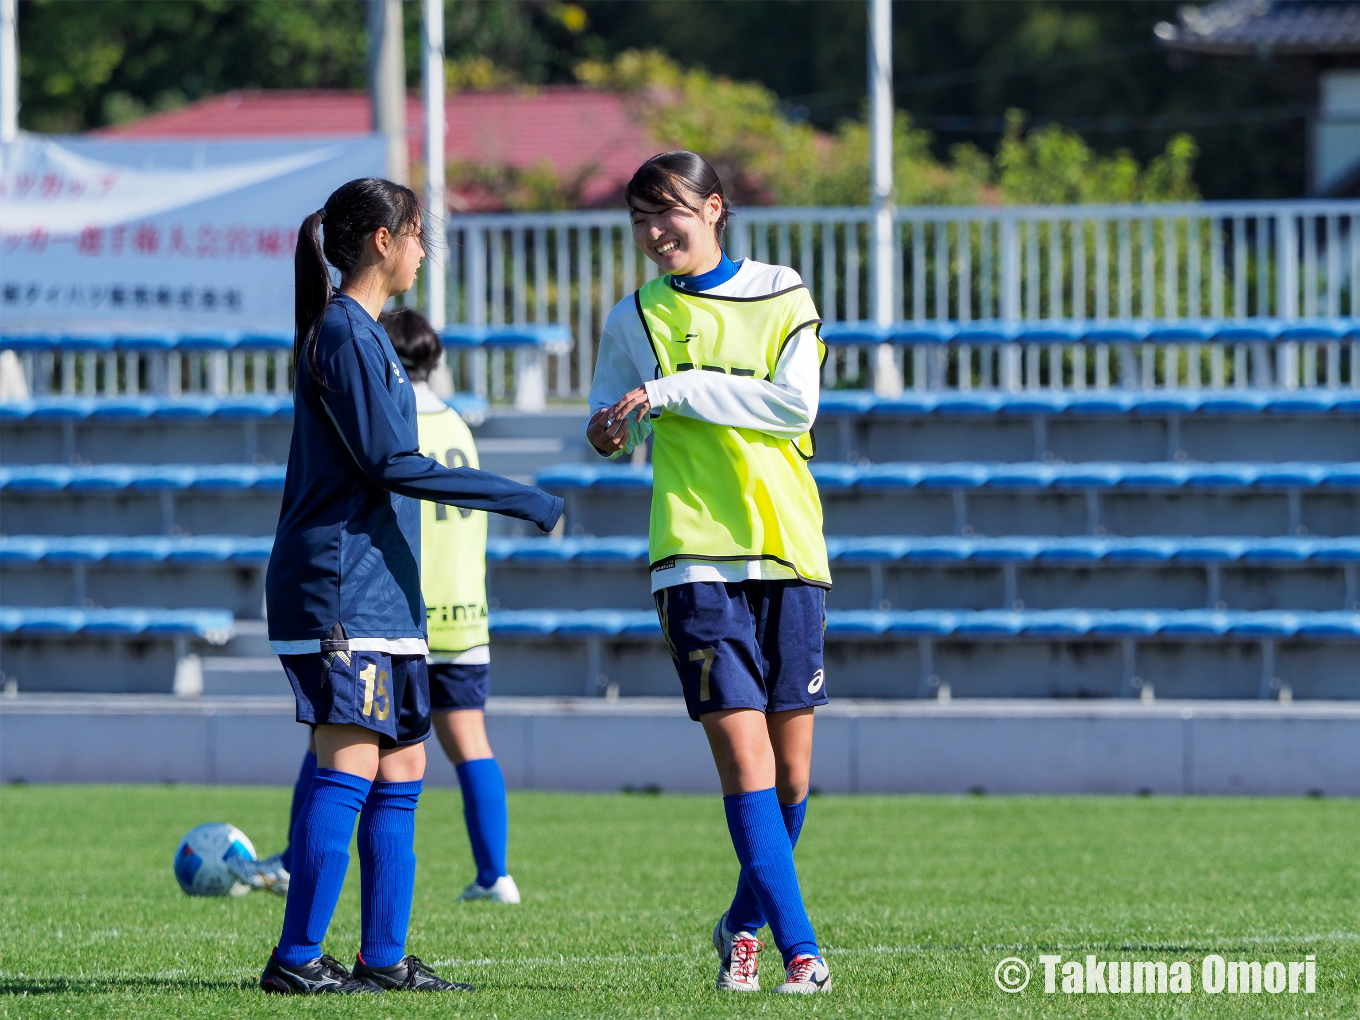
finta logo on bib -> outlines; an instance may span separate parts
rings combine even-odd
[[[808,693],[815,694],[820,691],[824,683],[824,671],[819,669],[814,674],[807,687]]]
[[[683,338],[678,342],[685,343],[689,343],[690,341],[699,339],[699,334],[695,333],[686,333]]]

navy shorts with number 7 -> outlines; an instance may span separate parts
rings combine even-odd
[[[665,588],[653,593],[660,622],[680,679],[690,718],[697,720],[703,714],[727,709],[748,708],[770,713],[828,704],[824,666],[825,590],[799,581],[750,581],[736,583],[694,582]]]
[[[419,743],[428,737],[430,729],[430,697],[426,661],[424,655],[406,656],[367,651],[340,651],[321,653],[279,656],[295,695],[297,721],[312,724],[355,724],[377,732],[381,749]]]

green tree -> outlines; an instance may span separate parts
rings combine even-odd
[[[735,82],[697,69],[684,69],[658,51],[628,51],[609,62],[585,61],[577,67],[578,78],[587,84],[620,92],[632,98],[638,118],[660,145],[700,152],[713,162],[737,202],[788,205],[864,205],[869,199],[869,131],[863,121],[843,121],[831,135],[785,117],[773,92],[754,82]],[[897,113],[893,138],[896,199],[902,205],[966,205],[980,201],[1018,203],[1126,202],[1182,200],[1196,198],[1192,177],[1196,148],[1189,136],[1178,136],[1144,168],[1126,151],[1102,157],[1077,135],[1052,124],[1025,132],[1023,113],[1011,111],[1008,131],[993,159],[968,142],[953,146],[946,162],[933,156],[931,134],[914,126],[906,113]]]

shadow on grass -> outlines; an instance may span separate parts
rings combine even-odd
[[[153,991],[157,990],[218,992],[228,990],[259,990],[258,979],[244,978],[236,980],[207,980],[184,977],[129,976],[120,977],[67,978],[63,977],[44,978],[0,977],[0,996],[44,995],[63,994],[91,995],[130,991]]]

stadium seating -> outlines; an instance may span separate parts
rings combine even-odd
[[[147,396],[114,398],[48,397],[13,403],[0,403],[0,443],[6,465],[139,463],[154,464],[188,460],[198,464],[260,463],[286,464],[293,417],[292,396],[242,395],[226,397],[196,396],[166,397]],[[450,400],[467,421],[475,425],[486,419],[487,407],[485,399],[461,395]]]
[[[1059,609],[1071,604],[1100,609],[1142,608],[1263,610],[1278,609],[1322,611],[1360,608],[1360,539],[1092,538],[922,538],[891,536],[859,539],[832,537],[827,543],[836,583],[827,602],[834,609]],[[0,566],[6,573],[0,603],[25,606],[140,606],[191,607],[205,602],[231,609],[240,618],[262,615],[264,571],[272,544],[271,537],[35,536],[0,538]],[[646,539],[642,536],[544,540],[528,538],[492,538],[488,548],[488,592],[493,609],[651,608]]]
[[[1255,462],[1291,461],[1308,450],[1325,450],[1329,460],[1360,461],[1360,393],[1352,390],[1242,391],[1143,390],[999,392],[909,392],[890,398],[859,391],[827,391],[822,394],[816,435],[819,460],[884,462],[908,457],[919,462],[968,461],[984,449],[996,461],[1097,461],[1116,455],[1123,461],[1224,461],[1241,459],[1247,449]]]
[[[1354,533],[1360,517],[1360,464],[1313,462],[1269,464],[1235,463],[1088,463],[1068,464],[944,463],[835,464],[814,462],[812,470],[821,492],[827,534],[854,536],[893,533],[920,535],[1224,535],[1243,536],[1304,535],[1343,536]],[[539,484],[568,497],[568,534],[626,534],[646,531],[651,485],[651,468],[578,463],[539,473]]]
[[[198,353],[206,352],[261,351],[290,352],[294,343],[292,333],[262,333],[222,331],[211,333],[79,333],[0,333],[0,349],[26,353],[106,352],[117,351]],[[466,324],[454,324],[440,331],[445,344],[451,347],[521,348],[533,347],[559,353],[571,348],[572,336],[569,327],[551,324],[528,324],[477,326]]]
[[[1360,616],[1352,612],[1068,611],[828,611],[827,666],[839,696],[865,698],[939,697],[944,696],[1249,698],[1270,697],[1356,697],[1346,666],[1360,645]],[[527,611],[498,612],[491,617],[500,691],[506,694],[547,694],[569,692],[575,679],[578,693],[630,696],[674,693],[674,682],[655,612],[645,610]]]
[[[826,323],[820,333],[827,345],[959,343],[986,344],[1012,343],[1029,344],[1068,343],[1108,344],[1167,343],[1259,343],[1325,341],[1345,341],[1360,338],[1360,328],[1354,318],[1260,319],[1137,320],[977,320],[966,322],[947,320],[907,320],[883,326],[867,321]]]
[[[1299,391],[913,392],[890,398],[850,390],[824,393],[814,471],[823,496],[833,577],[827,631],[829,673],[841,698],[964,697],[1357,698],[1352,667],[1360,635],[1360,396],[1340,389]],[[0,405],[0,632],[4,675],[25,690],[165,691],[256,694],[288,691],[263,625],[263,578],[278,512],[291,418],[286,396],[76,398],[67,396]],[[485,467],[538,480],[568,497],[566,536],[549,539],[495,518],[487,556],[497,692],[528,695],[675,695],[674,678],[650,602],[646,541],[651,469],[595,459],[581,439],[582,411],[485,415],[485,402],[466,402]]]
[[[190,609],[186,610],[134,608],[107,609],[0,607],[0,637],[4,640],[2,665],[5,677],[28,691],[60,691],[197,694],[201,691],[198,653],[228,644],[235,630],[232,613],[219,609]]]

